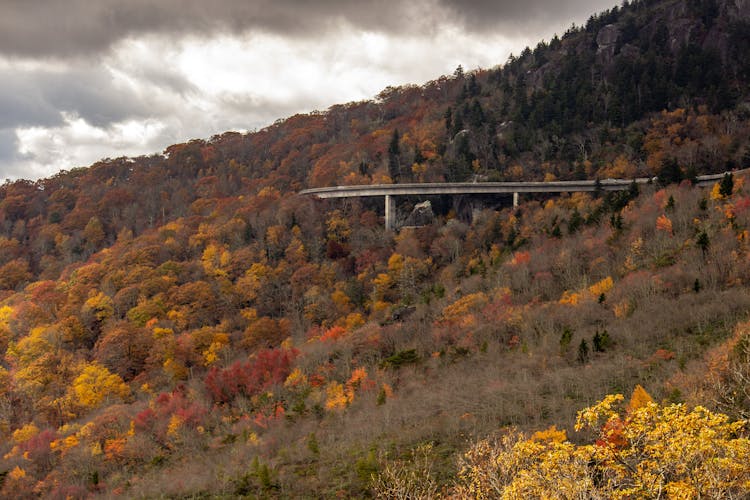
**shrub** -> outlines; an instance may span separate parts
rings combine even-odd
[[[511,498],[653,498],[658,491],[670,498],[738,498],[746,495],[750,474],[750,440],[741,436],[745,421],[731,422],[726,415],[713,413],[702,407],[688,408],[683,404],[660,405],[643,398],[640,404],[624,408],[622,395],[609,395],[600,402],[578,413],[576,430],[591,429],[595,434],[594,442],[588,444],[576,445],[564,439],[564,434],[548,440],[530,439],[518,432],[510,432],[500,439],[479,441],[460,459],[461,470],[453,493],[460,498],[504,497]]]
[[[407,350],[401,351],[385,359],[381,364],[381,366],[386,367],[398,368],[404,365],[409,364],[415,363],[419,360],[419,356],[416,351],[416,349],[411,349]]]

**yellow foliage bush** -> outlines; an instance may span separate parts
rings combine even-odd
[[[163,364],[163,368],[165,371],[167,373],[176,380],[186,380],[189,372],[186,366],[182,363],[170,357],[165,360]]]
[[[72,388],[75,395],[78,401],[82,406],[92,408],[97,407],[106,401],[112,398],[125,399],[130,395],[130,390],[119,375],[111,373],[107,368],[97,363],[91,363],[85,367],[80,375],[74,380]]]
[[[465,296],[457,300],[443,309],[442,314],[443,318],[448,321],[454,320],[468,313],[478,311],[487,304],[488,300],[487,296],[482,292],[477,292]]]
[[[342,242],[346,241],[351,234],[351,229],[347,220],[341,213],[339,210],[333,210],[330,214],[326,222],[327,232],[328,239],[335,241]]]
[[[357,312],[348,314],[344,320],[344,328],[348,331],[353,331],[365,324],[365,319],[361,313],[355,313]]]
[[[32,423],[29,423],[18,429],[13,432],[12,436],[13,442],[18,443],[22,443],[27,441],[38,434],[39,430],[37,426]]]
[[[349,403],[353,402],[356,390],[365,389],[369,386],[368,381],[368,375],[366,370],[364,367],[360,367],[353,370],[352,374],[346,384],[346,396]]]
[[[229,340],[228,335],[225,334],[217,334],[216,339],[210,345],[208,349],[202,352],[203,357],[205,366],[210,366],[215,363],[219,359],[219,355],[224,348],[228,346]],[[221,335],[224,337],[219,337]]]
[[[398,253],[394,253],[389,257],[388,264],[388,271],[394,274],[398,274],[402,270],[404,263],[404,257]]]
[[[8,473],[8,477],[13,480],[19,480],[25,477],[26,477],[26,473],[24,469],[23,469],[18,466],[16,466],[13,470]]]
[[[50,443],[50,449],[53,451],[59,451],[63,456],[71,449],[76,447],[80,442],[78,438],[75,434],[72,434],[67,437],[55,440]]]
[[[167,428],[167,435],[172,437],[176,436],[181,427],[184,422],[183,418],[176,414],[173,414],[170,418]]]
[[[710,198],[713,200],[720,200],[724,199],[724,197],[721,193],[720,184],[719,182],[715,182],[713,186],[710,193]]]
[[[373,303],[372,308],[373,312],[378,312],[383,311],[387,309],[392,305],[390,302],[378,300]]]
[[[13,313],[13,308],[9,306],[5,305],[1,307],[0,308],[0,325],[7,325],[7,324],[11,317]]]
[[[337,410],[344,409],[349,402],[344,390],[344,386],[336,381],[332,381],[326,388],[326,400],[325,407],[330,410]]]
[[[653,402],[652,398],[639,383],[634,389],[633,393],[629,402],[626,408],[626,412],[629,414]]]
[[[567,440],[567,435],[565,430],[558,430],[554,424],[550,427],[542,431],[538,431],[534,433],[531,437],[531,441],[546,442],[552,441],[561,443]]]
[[[384,298],[389,288],[393,285],[393,281],[390,275],[383,273],[381,273],[377,275],[377,277],[373,278],[372,283],[375,289],[374,296],[379,300]]]
[[[306,375],[297,367],[288,375],[283,385],[286,388],[295,388],[305,386],[308,384],[308,379]]]
[[[745,421],[731,422],[726,415],[714,413],[700,406],[690,409],[683,404],[661,405],[654,403],[642,388],[637,388],[626,410],[623,395],[609,395],[600,402],[578,413],[576,430],[591,429],[597,436],[592,444],[576,445],[564,439],[551,428],[529,439],[519,432],[510,432],[498,440],[482,440],[471,447],[461,459],[459,476],[453,492],[457,498],[587,498],[594,499],[667,498],[743,498],[750,489],[750,440],[743,435]]]
[[[211,276],[219,277],[226,276],[227,274],[225,269],[228,265],[231,259],[231,255],[228,250],[224,245],[219,245],[212,243],[205,248],[201,258],[202,265],[206,273]]]
[[[168,328],[154,327],[152,333],[155,340],[161,340],[165,339],[170,338],[175,334],[172,328]]]
[[[612,289],[614,285],[613,279],[609,275],[607,277],[589,287],[589,292],[595,297],[608,293]]]
[[[579,293],[566,290],[563,294],[561,298],[559,299],[559,303],[565,305],[572,305],[574,306],[579,304],[583,298],[581,294]]]
[[[102,292],[100,292],[88,298],[84,304],[83,309],[93,313],[97,320],[103,321],[112,316],[114,312],[114,307],[111,298]]]

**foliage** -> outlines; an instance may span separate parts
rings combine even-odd
[[[750,308],[750,199],[744,173],[726,175],[710,192],[690,185],[696,176],[749,166],[748,31],[731,8],[712,8],[713,2],[693,2],[682,10],[660,2],[626,2],[489,70],[459,71],[419,86],[389,87],[373,100],[333,106],[326,111],[295,115],[252,133],[231,132],[167,147],[163,154],[105,160],[37,181],[10,181],[0,186],[0,454],[1,497],[199,496],[364,497],[372,471],[397,490],[408,487],[417,469],[435,472],[420,486],[427,496],[445,492],[455,453],[461,454],[468,436],[487,435],[501,422],[529,431],[543,428],[528,444],[530,455],[571,446],[558,429],[573,422],[575,409],[599,395],[649,381],[658,399],[701,405],[744,419],[748,414],[746,342],[725,340]],[[628,191],[540,197],[525,194],[516,208],[503,198],[433,197],[434,223],[386,234],[379,200],[320,201],[293,194],[306,187],[409,182],[606,179],[656,176],[666,186],[631,183]],[[604,476],[579,477],[578,458],[562,454],[556,466],[570,488]],[[383,447],[363,453],[362,439],[375,433]],[[399,214],[424,200],[397,197]],[[614,45],[602,44],[607,33],[617,35]]]
[[[528,439],[521,433],[510,431],[497,441],[481,440],[464,455],[455,494],[462,497],[536,498],[553,497],[576,498],[650,498],[662,491],[671,498],[732,497],[743,494],[750,485],[750,473],[745,463],[750,457],[750,441],[741,435],[745,422],[731,422],[725,415],[713,413],[702,407],[688,408],[684,405],[660,405],[643,399],[636,392],[627,412],[621,408],[622,395],[608,396],[595,405],[578,412],[576,430],[591,429],[596,432],[596,441],[590,444],[576,445],[566,440],[564,434],[552,433],[551,438],[538,434]]]
[[[416,349],[410,349],[401,351],[388,357],[383,360],[382,365],[388,367],[398,368],[405,365],[415,363],[419,360],[419,356]]]
[[[108,402],[111,398],[126,399],[130,394],[130,389],[122,380],[118,375],[110,373],[106,367],[93,363],[84,367],[80,375],[74,380],[72,388],[80,404],[86,407],[94,408]]]
[[[260,351],[255,358],[244,362],[237,361],[228,368],[222,369],[213,366],[206,375],[205,385],[214,402],[219,403],[230,403],[239,396],[251,397],[277,384],[283,383],[291,372],[291,364],[297,353],[296,350],[277,349]]]

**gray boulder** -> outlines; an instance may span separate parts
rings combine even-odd
[[[429,200],[415,205],[412,211],[403,224],[405,226],[423,226],[431,224],[434,220],[435,217]]]

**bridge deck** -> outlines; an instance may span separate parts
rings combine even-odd
[[[575,181],[529,182],[491,182],[469,183],[420,183],[338,186],[307,189],[299,193],[303,195],[311,195],[321,198],[337,198],[406,195],[428,195],[491,194],[534,193],[592,192],[598,189],[605,191],[627,190],[634,180],[638,184],[646,184],[655,180],[655,178],[637,178],[633,180],[615,179],[605,179],[598,182],[593,180]],[[697,185],[711,184],[722,178],[725,174],[717,174],[697,176]]]
[[[637,178],[632,180],[618,179],[571,181],[531,182],[492,182],[470,183],[419,183],[340,186],[306,189],[298,194],[311,195],[321,199],[336,198],[363,197],[383,196],[385,200],[385,222],[386,230],[394,229],[396,206],[394,196],[413,195],[451,195],[474,194],[513,194],[513,205],[516,207],[519,193],[548,193],[608,191],[627,190],[632,183],[645,184],[655,181],[657,178]],[[696,184],[700,186],[710,185],[722,178],[726,173],[705,175],[696,177]],[[735,171],[735,174],[743,173],[750,169]]]

